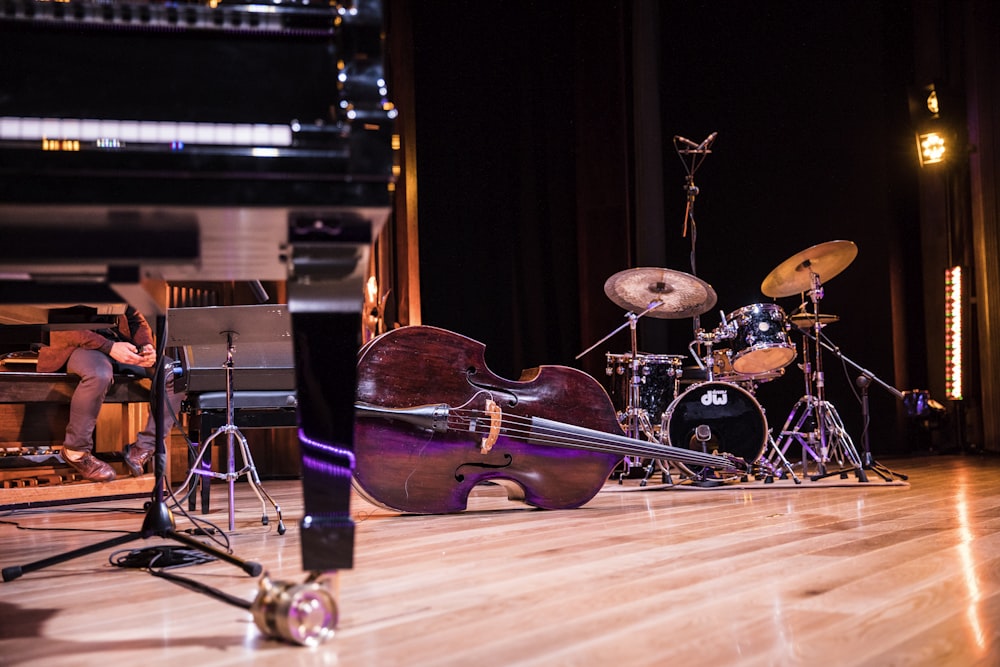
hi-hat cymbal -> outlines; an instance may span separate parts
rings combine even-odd
[[[801,312],[790,315],[789,319],[793,325],[800,329],[808,329],[814,326],[818,322],[821,327],[839,321],[839,316],[831,314],[822,314],[816,315],[812,313],[805,312]]]
[[[717,301],[717,295],[709,284],[691,274],[663,268],[634,268],[614,274],[604,284],[605,293],[613,302],[631,312],[642,313],[655,303],[659,302],[659,306],[648,313],[649,318],[677,319],[699,315],[711,309]]]
[[[813,274],[817,275],[821,285],[837,275],[853,262],[858,252],[857,246],[851,241],[838,240],[819,244],[800,252],[781,263],[762,281],[761,292],[770,297],[787,297],[813,289]]]

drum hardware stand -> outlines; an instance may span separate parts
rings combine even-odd
[[[768,471],[764,476],[765,483],[773,483],[775,477],[781,477],[778,469],[772,461],[771,456],[775,457],[779,459],[782,467],[792,481],[796,484],[800,484],[801,480],[796,476],[790,463],[775,441],[773,435],[773,429],[768,429],[767,446],[772,453],[760,457],[759,463],[759,467],[766,467]]]
[[[817,466],[817,473],[809,476],[810,480],[815,481],[835,475],[846,477],[847,471],[852,469],[856,472],[859,482],[868,482],[860,457],[852,440],[848,434],[838,413],[833,405],[814,396],[807,396],[798,401],[781,432],[784,444],[776,448],[777,453],[784,454],[793,439],[798,440],[803,450],[803,474],[807,475],[808,457],[812,457]],[[803,432],[802,427],[810,417],[815,417],[816,429]],[[828,470],[826,464],[834,460],[840,467],[835,470]],[[788,426],[797,413],[799,417],[790,431]],[[819,452],[815,450],[819,441]]]
[[[861,374],[856,379],[856,384],[862,391],[862,412],[864,427],[862,437],[863,459],[859,458],[862,470],[871,470],[881,477],[884,481],[889,482],[896,478],[906,481],[908,476],[892,470],[874,460],[871,453],[869,440],[868,427],[870,416],[868,398],[868,387],[874,382],[905,403],[906,394],[883,381],[874,374],[856,363],[842,353],[839,347],[831,344],[828,337],[817,330],[818,336],[814,337],[807,333],[817,344],[817,348],[822,347],[830,351],[840,359],[853,367]]]
[[[781,432],[781,437],[784,444],[776,449],[784,456],[793,439],[799,440],[803,451],[803,474],[807,474],[807,459],[810,455],[817,463],[817,474],[809,476],[813,482],[834,475],[846,476],[845,460],[851,464],[860,482],[868,481],[863,465],[855,447],[843,426],[843,422],[833,405],[825,399],[825,379],[822,363],[822,350],[819,344],[815,347],[815,368],[810,367],[810,352],[808,342],[803,339],[803,369],[806,393],[795,405],[789,415]],[[812,285],[810,296],[813,308],[813,321],[812,326],[814,334],[806,337],[818,341],[821,334],[819,303],[824,295],[819,276],[810,269],[810,278]],[[813,415],[816,428],[803,435],[802,427]],[[831,454],[842,468],[831,472],[827,470],[826,464],[832,459]],[[788,428],[797,414],[798,418],[792,429]],[[803,268],[809,269],[809,260],[803,263]],[[817,435],[819,448],[816,453]],[[816,391],[812,393],[813,383]]]
[[[224,365],[226,378],[226,423],[215,430],[203,443],[181,488],[187,488],[195,475],[224,480],[228,482],[228,509],[229,531],[235,530],[235,481],[246,474],[252,490],[259,499],[262,509],[261,525],[268,525],[267,507],[265,501],[269,502],[276,512],[278,524],[277,532],[280,536],[286,532],[280,507],[264,489],[258,475],[247,440],[235,424],[235,406],[233,377],[234,363],[234,342],[239,333],[230,329],[219,333],[225,334],[227,355]],[[202,461],[213,440],[224,434],[227,439],[227,468],[225,473],[218,473],[204,467]],[[244,465],[239,471],[235,471],[235,447],[237,440]]]
[[[665,304],[661,301],[653,301],[641,313],[627,312],[625,322],[579,354],[575,358],[580,359],[619,332],[628,327],[630,331],[630,346],[631,354],[628,393],[624,415],[625,419],[625,436],[638,439],[643,432],[651,439],[651,425],[649,425],[648,417],[640,407],[640,382],[637,343],[637,320]],[[620,484],[629,476],[632,468],[640,467],[639,460],[625,455],[623,459],[623,469],[619,477]],[[647,471],[641,483],[644,486],[652,471],[651,466]]]

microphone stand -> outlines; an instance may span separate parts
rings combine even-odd
[[[674,136],[675,149],[687,173],[684,188],[686,195],[686,200],[682,236],[687,237],[689,226],[691,234],[690,239],[691,245],[690,258],[691,274],[697,277],[696,258],[697,231],[694,213],[695,200],[700,191],[694,182],[694,174],[711,151],[710,147],[714,142],[718,132],[714,132],[699,145],[681,136]],[[700,329],[700,316],[696,315],[692,319],[695,336]],[[684,156],[691,156],[690,164],[684,161]],[[682,143],[686,148],[679,147]]]
[[[864,427],[862,434],[862,468],[874,472],[887,482],[897,478],[904,481],[908,479],[907,475],[895,471],[881,464],[874,459],[871,453],[868,429],[870,420],[868,397],[868,387],[873,381],[897,398],[901,400],[905,399],[905,394],[887,383],[843,354],[838,346],[833,345],[828,336],[817,330],[817,337],[805,330],[803,333],[817,343],[851,366],[861,374],[856,380],[856,384],[862,391],[862,414]]]

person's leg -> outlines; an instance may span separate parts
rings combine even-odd
[[[115,478],[114,470],[107,464],[93,456],[94,443],[93,438],[97,417],[113,379],[112,360],[100,351],[80,348],[74,351],[67,362],[66,372],[79,376],[80,381],[71,398],[69,419],[66,430],[62,455],[64,460],[85,478],[91,481],[109,481]]]

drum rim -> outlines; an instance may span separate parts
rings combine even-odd
[[[787,316],[784,310],[779,304],[764,302],[752,303],[737,309],[727,314],[727,319],[734,319],[737,315],[742,313],[748,309],[757,308],[764,310],[774,310],[779,311],[782,315],[782,319],[787,319]]]
[[[758,344],[741,350],[731,359],[730,364],[734,371],[746,376],[759,375],[784,369],[796,360],[797,356],[797,350],[794,345],[790,344]],[[744,360],[748,355],[757,352],[774,350],[786,350],[792,352],[788,361],[775,367],[752,374],[739,371],[736,367],[737,363]]]
[[[688,355],[658,354],[636,353],[636,359],[641,361],[647,359],[652,358],[660,360],[665,360],[672,361],[679,360],[683,361]],[[631,352],[619,354],[607,352],[606,355],[606,360],[631,360],[632,356]]]

